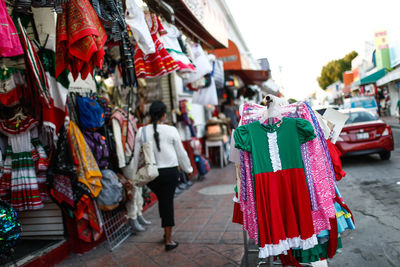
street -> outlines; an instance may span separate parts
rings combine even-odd
[[[392,128],[395,140],[395,148],[389,161],[381,161],[378,155],[364,156],[343,159],[343,169],[348,173],[339,184],[339,188],[345,201],[349,206],[353,213],[356,225],[356,229],[352,231],[346,231],[343,235],[343,250],[328,262],[330,267],[343,266],[369,266],[373,267],[378,266],[400,266],[400,260],[400,163],[400,129],[394,129]]]

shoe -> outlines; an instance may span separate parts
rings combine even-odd
[[[141,225],[150,225],[151,223],[152,222],[147,220],[142,216],[144,215],[140,215],[139,217],[138,215],[138,220]]]
[[[172,241],[176,244],[166,244],[165,246],[165,250],[168,251],[169,251],[176,248],[177,246],[178,248],[179,243],[176,241]]]
[[[175,190],[175,194],[177,195],[183,192],[182,191],[182,190],[177,187]]]
[[[139,223],[137,219],[133,220],[135,219],[130,219],[131,226],[133,230],[133,231],[138,232],[144,232],[146,229]]]
[[[188,188],[187,187],[184,183],[179,183],[178,187],[180,190],[184,190]]]
[[[192,181],[188,181],[187,180],[186,185],[190,186],[189,187],[193,185],[193,182]]]

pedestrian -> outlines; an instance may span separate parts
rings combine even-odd
[[[397,103],[397,105],[399,120],[399,124],[400,122],[400,97]]]
[[[141,136],[144,130],[148,141],[153,141],[153,146],[157,167],[160,175],[146,185],[156,194],[158,200],[159,214],[161,218],[161,224],[164,229],[164,235],[165,249],[168,251],[178,247],[178,242],[171,239],[172,228],[175,226],[174,217],[174,202],[173,204],[175,190],[178,184],[178,176],[179,178],[178,166],[180,165],[183,171],[190,174],[193,170],[188,156],[184,148],[178,131],[175,127],[164,124],[166,117],[166,105],[160,101],[156,101],[151,104],[149,112],[151,120],[151,125],[140,128],[136,137],[136,141],[135,150],[141,148]]]

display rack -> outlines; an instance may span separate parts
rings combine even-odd
[[[131,226],[128,221],[128,219],[126,215],[127,213],[125,205],[119,205],[119,207],[111,211],[101,211],[100,217],[103,222],[104,232],[105,232],[110,251],[112,251],[120,245],[132,234],[132,230]]]

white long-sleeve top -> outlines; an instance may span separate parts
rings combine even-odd
[[[193,171],[188,155],[184,148],[178,131],[175,127],[163,124],[157,124],[157,132],[159,133],[160,147],[160,151],[158,151],[154,137],[154,128],[152,124],[140,128],[136,135],[135,141],[133,170],[135,174],[137,172],[139,155],[142,145],[142,139],[143,129],[147,130],[146,131],[146,135],[147,141],[153,141],[153,148],[155,156],[156,163],[158,168],[167,168],[180,166],[185,172],[190,173]]]

